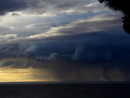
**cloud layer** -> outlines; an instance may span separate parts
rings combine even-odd
[[[72,1],[68,0],[19,0],[21,1],[13,0],[1,0],[0,3],[0,8],[1,12],[0,14],[4,14],[8,12],[21,11],[25,11],[35,13],[39,13],[52,12],[56,13],[54,12],[58,12],[61,11],[59,12],[74,13],[77,9],[77,13],[79,10],[80,14],[82,11],[83,13],[85,9],[86,11],[86,7],[89,8],[96,5],[95,0],[85,1],[87,0],[70,0]]]

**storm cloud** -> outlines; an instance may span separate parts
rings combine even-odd
[[[105,36],[103,32],[99,32],[97,35],[97,31],[96,33],[75,35],[69,36],[60,36],[60,38],[58,37],[53,37],[45,39],[41,39],[32,41],[31,40],[29,41],[17,42],[4,44],[4,43],[0,45],[0,56],[1,58],[5,58],[16,57],[14,58],[20,57],[31,58],[39,60],[48,61],[62,61],[81,62],[116,62],[120,61],[124,62],[124,61],[128,62],[130,58],[129,54],[130,44],[129,45],[130,40],[129,36],[125,35],[118,34],[112,35],[108,33],[107,32]]]

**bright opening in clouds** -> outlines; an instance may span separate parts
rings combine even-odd
[[[6,68],[10,68],[7,70],[10,71],[12,67],[16,69],[23,68],[28,69],[29,73],[32,72],[32,75],[29,74],[27,80],[27,74],[22,76],[18,73],[22,78],[12,82],[24,81],[87,81],[130,81],[129,71],[130,47],[130,36],[126,34],[122,27],[122,13],[118,12],[113,12],[112,10],[105,7],[96,0],[1,0],[0,3],[0,66],[6,70]],[[8,79],[6,75],[5,78],[1,77],[6,81],[11,82],[13,78]],[[34,70],[39,69],[40,73],[34,75]],[[41,71],[42,70],[46,70],[45,73]]]

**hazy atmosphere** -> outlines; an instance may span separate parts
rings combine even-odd
[[[122,19],[123,14],[120,12],[113,11],[105,6],[104,4],[100,4],[98,0],[1,0],[0,3],[0,82],[26,82],[49,81],[130,81],[130,70],[129,66],[130,64],[130,35],[125,32],[122,28]]]

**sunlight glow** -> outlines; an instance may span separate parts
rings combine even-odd
[[[39,69],[25,68],[27,69],[23,68],[13,68],[3,67],[5,68],[0,68],[0,82],[34,82],[49,81],[59,81],[52,78],[48,77],[51,76],[51,72],[49,75],[49,72],[46,71],[42,72],[44,70]]]

